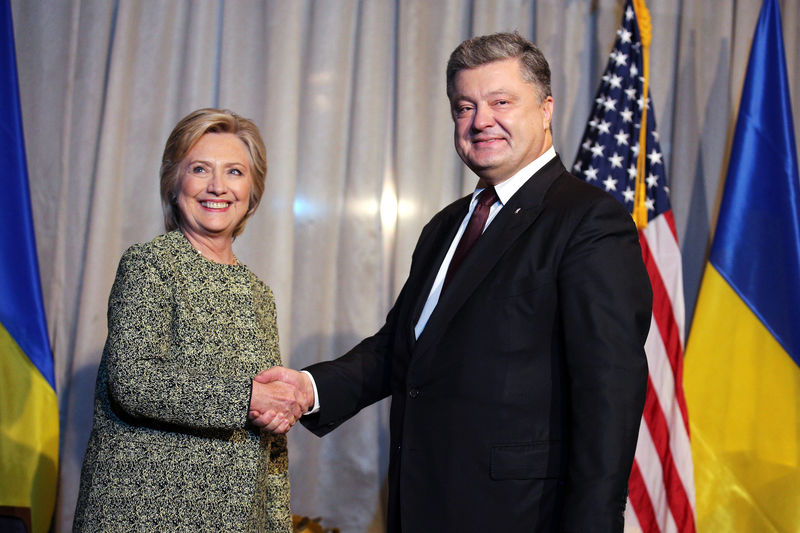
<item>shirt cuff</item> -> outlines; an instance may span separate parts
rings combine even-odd
[[[312,384],[313,389],[314,393],[314,404],[312,408],[302,415],[304,416],[310,414],[314,414],[318,412],[320,408],[319,397],[317,387],[314,379],[310,372],[305,370],[301,370],[302,373],[308,376]]]

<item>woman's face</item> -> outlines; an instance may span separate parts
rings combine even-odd
[[[183,231],[198,237],[225,237],[232,239],[234,229],[248,211],[252,179],[249,154],[245,144],[233,133],[206,133],[191,149],[181,163],[177,203],[183,222]]]

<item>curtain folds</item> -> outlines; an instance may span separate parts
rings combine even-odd
[[[438,209],[473,189],[476,180],[455,155],[444,77],[447,56],[460,41],[475,34],[516,29],[539,44],[551,63],[555,112],[553,124],[556,149],[569,167],[574,159],[624,4],[621,0],[298,0],[293,2],[250,0],[62,0],[55,2],[12,1],[30,183],[47,318],[55,357],[62,432],[60,501],[56,522],[58,531],[70,531],[82,458],[91,425],[94,381],[106,333],[105,308],[119,257],[129,244],[148,240],[163,231],[158,186],[159,161],[167,135],[179,119],[197,107],[223,106],[255,120],[264,135],[268,159],[267,189],[260,208],[234,246],[237,253],[276,293],[284,364],[297,368],[336,356],[379,328],[408,271],[412,251],[422,226]],[[650,82],[683,255],[688,325],[716,213],[752,35],[761,0],[649,0],[653,29]],[[298,427],[290,433],[293,510],[349,531],[383,531],[383,494],[388,452],[388,402],[371,407],[323,440]],[[790,84],[800,91],[800,6],[792,0],[781,1]],[[794,98],[795,136],[800,139],[800,98]]]

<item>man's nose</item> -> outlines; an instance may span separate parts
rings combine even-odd
[[[479,105],[476,108],[473,123],[473,128],[479,131],[485,129],[494,125],[494,118],[490,108],[486,105]]]

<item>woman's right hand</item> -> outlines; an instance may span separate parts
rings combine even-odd
[[[249,418],[253,420],[258,419],[259,423],[257,425],[273,433],[286,434],[306,410],[302,404],[302,396],[295,387],[281,381],[273,381],[266,383],[253,380],[249,410]]]

